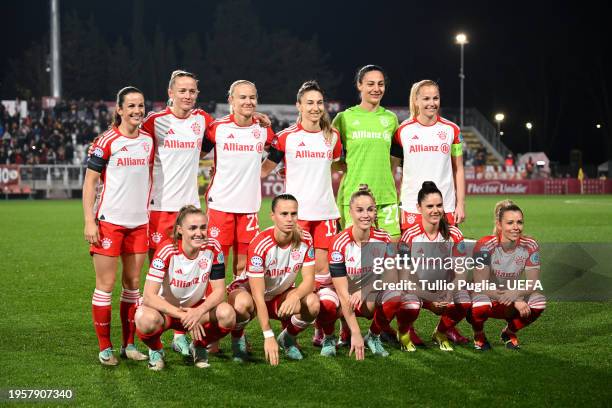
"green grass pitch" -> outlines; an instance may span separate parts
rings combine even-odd
[[[158,373],[147,370],[145,362],[122,361],[118,368],[101,367],[97,360],[97,345],[91,321],[91,297],[95,282],[92,264],[82,234],[82,212],[79,201],[1,201],[0,206],[1,304],[0,333],[0,390],[41,388],[72,389],[76,398],[67,404],[79,406],[383,406],[391,407],[418,406],[609,406],[612,395],[611,302],[551,302],[540,320],[520,333],[522,348],[518,353],[505,350],[499,340],[501,322],[493,320],[485,326],[494,350],[480,355],[468,347],[458,347],[454,353],[445,353],[432,346],[409,354],[393,349],[388,359],[373,358],[370,354],[363,363],[347,357],[344,350],[334,359],[324,359],[310,343],[312,328],[299,337],[307,358],[299,363],[282,360],[280,366],[272,368],[263,361],[262,336],[257,322],[252,322],[246,330],[254,346],[255,362],[239,365],[231,362],[228,338],[221,344],[226,353],[220,357],[211,356],[211,369],[200,370],[188,365],[174,352],[167,350],[166,369]],[[612,235],[612,196],[532,196],[513,198],[526,212],[526,233],[543,242],[609,242]],[[467,237],[476,238],[491,232],[493,204],[502,197],[469,197],[467,201],[468,221],[461,227]],[[415,326],[427,340],[437,321],[428,311],[424,311]],[[118,319],[119,283],[114,291],[113,340],[118,349],[120,343],[120,325]],[[269,226],[269,200],[264,200],[260,220],[262,227]],[[470,334],[468,324],[460,322],[462,333]],[[55,402],[46,401],[35,406],[55,406]],[[168,349],[170,333],[165,333],[163,340]],[[602,268],[610,271],[610,262]]]

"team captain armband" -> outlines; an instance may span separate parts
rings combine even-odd
[[[270,149],[267,159],[268,159],[278,164],[279,163],[283,160],[284,156],[284,152],[278,150],[273,146],[271,146]]]
[[[94,146],[92,149],[87,162],[87,167],[92,170],[100,173],[104,170],[108,163],[108,160],[104,159],[104,152],[102,148],[98,146]]]
[[[207,154],[211,151],[212,151],[215,146],[216,145],[207,138],[205,136],[202,141],[201,151]]]
[[[223,263],[219,263],[221,264],[216,264],[212,265],[210,276],[210,280],[214,280],[225,279],[225,264]]]
[[[331,263],[329,264],[330,274],[332,278],[346,277],[347,275],[346,263],[339,263],[335,264]]]
[[[462,143],[458,143],[456,144],[452,144],[451,147],[451,156],[455,157],[462,156],[463,151],[462,147]]]

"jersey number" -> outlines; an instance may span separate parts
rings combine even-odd
[[[325,223],[325,224],[327,228],[327,232],[325,236],[328,237],[332,236],[336,234],[336,221],[334,220],[327,220]]]
[[[254,231],[259,229],[257,214],[246,214],[248,221],[246,228],[246,231]]]
[[[384,225],[388,225],[396,223],[398,210],[398,206],[396,205],[392,205],[382,208],[382,212],[385,218]]]

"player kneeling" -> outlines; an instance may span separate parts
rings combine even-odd
[[[165,330],[173,329],[190,332],[194,342],[190,346],[194,364],[197,368],[205,368],[209,366],[206,346],[228,334],[235,324],[235,314],[233,308],[223,301],[225,296],[225,264],[221,247],[217,241],[207,238],[207,218],[196,206],[189,205],[180,209],[174,225],[172,241],[168,240],[158,247],[151,264],[144,288],[143,304],[138,308],[135,317],[137,333],[141,340],[149,346],[149,369],[160,370],[164,368],[164,353],[160,337]]]
[[[274,226],[263,231],[252,240],[248,247],[246,271],[228,286],[229,302],[235,308],[237,321],[235,329],[232,333],[232,349],[235,361],[243,361],[247,358],[246,341],[244,337],[244,327],[257,314],[264,336],[264,348],[266,359],[273,365],[277,365],[279,361],[278,347],[283,348],[287,357],[293,360],[301,360],[303,356],[296,343],[296,336],[315,320],[319,312],[319,298],[314,292],[314,250],[311,237],[308,233],[300,231],[297,226],[298,204],[294,196],[286,193],[273,198],[271,216]],[[281,320],[287,326],[276,339],[270,325],[270,318]],[[302,281],[297,288],[294,284],[300,270],[302,275]]]
[[[473,304],[468,319],[474,330],[474,349],[483,351],[492,348],[484,333],[484,324],[488,318],[505,319],[508,325],[501,331],[501,339],[508,349],[519,349],[519,344],[516,332],[535,321],[542,313],[546,306],[546,297],[535,290],[539,285],[540,265],[539,246],[535,240],[523,235],[523,211],[511,201],[502,201],[496,207],[496,234],[480,238],[474,249],[474,258],[483,260],[483,267],[474,269],[474,283],[494,283],[497,290],[485,290],[473,293]],[[518,286],[516,282],[524,272],[525,287],[517,290],[510,290]]]

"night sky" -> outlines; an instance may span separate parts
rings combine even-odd
[[[496,111],[507,115],[503,124],[505,143],[516,152],[527,151],[526,121],[533,122],[534,150],[545,150],[553,160],[567,164],[571,148],[583,149],[585,162],[597,164],[611,157],[608,138],[612,137],[607,120],[612,114],[603,102],[606,96],[612,100],[611,25],[608,11],[591,2],[471,2],[465,1],[405,2],[369,1],[309,1],[305,2],[252,0],[259,18],[268,32],[286,31],[304,40],[316,37],[321,49],[329,55],[328,65],[343,78],[337,93],[328,97],[351,105],[357,102],[353,81],[354,72],[359,66],[370,63],[382,65],[388,72],[391,83],[382,104],[388,106],[406,106],[411,83],[425,78],[434,79],[441,85],[442,106],[459,107],[459,46],[453,42],[457,32],[466,32],[470,42],[465,48],[465,106],[477,108],[492,121]],[[48,0],[3,3],[1,29],[3,44],[0,71],[6,71],[8,59],[18,57],[22,49],[48,33]],[[194,31],[200,33],[202,45],[212,23],[216,1],[181,1],[181,9],[167,9],[173,2],[150,0],[146,3],[146,34],[151,35],[156,25],[160,25],[168,38],[179,39]],[[100,30],[111,44],[120,34],[129,40],[132,6],[116,0],[99,1],[94,4],[75,0],[60,0],[62,13],[75,9],[83,19],[93,15]],[[540,122],[546,122],[548,135],[539,134]],[[265,90],[261,89],[261,102],[265,104]]]

